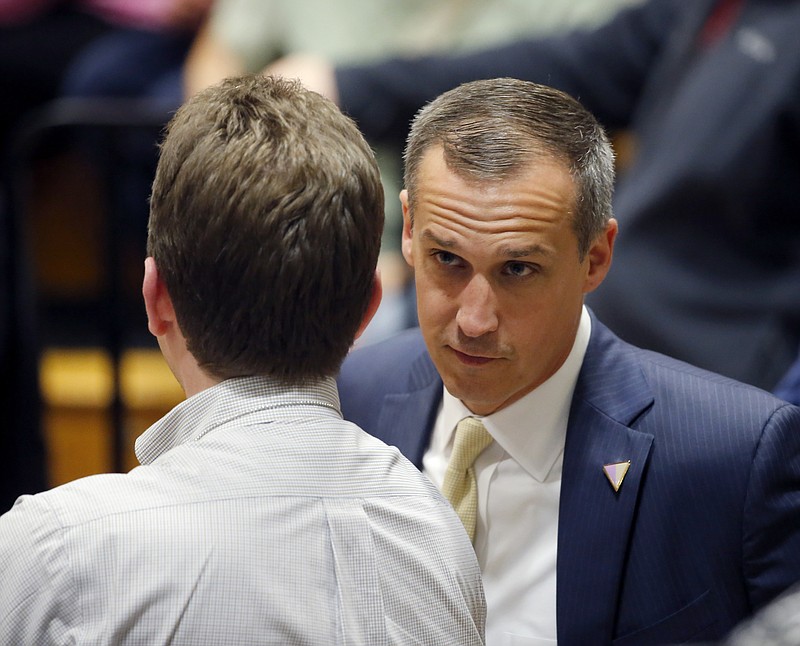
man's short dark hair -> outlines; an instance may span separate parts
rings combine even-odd
[[[413,121],[405,151],[405,186],[408,191],[412,219],[417,197],[419,168],[425,154],[433,147],[441,146],[447,167],[464,178],[476,181],[494,181],[512,178],[539,157],[550,156],[565,163],[574,180],[576,192],[573,225],[578,241],[579,254],[583,257],[596,237],[603,231],[612,214],[611,201],[614,183],[614,155],[612,147],[601,125],[579,102],[567,94],[547,86],[510,78],[471,81],[443,94],[420,110]]]
[[[371,150],[355,125],[331,102],[293,81],[253,75],[228,79],[192,97],[177,112],[167,128],[151,196],[148,247],[173,302],[176,317],[190,352],[206,372],[218,378],[263,374],[294,382],[335,374],[348,351],[370,301],[383,224],[384,197],[378,169]]]

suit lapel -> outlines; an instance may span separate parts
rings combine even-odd
[[[652,395],[630,349],[593,318],[593,332],[575,391],[566,438],[559,513],[557,581],[557,621],[559,644],[611,643],[631,531],[643,478],[647,467],[653,437],[629,427],[653,403]],[[629,461],[630,467],[618,491],[614,491],[603,470],[604,465]]]
[[[384,429],[386,443],[395,446],[421,470],[422,458],[427,447],[433,427],[438,406],[442,396],[442,382],[427,352],[423,351],[412,365],[409,375],[409,391],[402,393],[386,394],[379,416],[378,427]]]

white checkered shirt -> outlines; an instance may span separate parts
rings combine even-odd
[[[91,476],[34,496],[24,496],[0,520],[0,645],[92,644],[259,645],[413,644],[466,646],[483,643],[485,609],[478,565],[460,521],[436,489],[397,452],[342,419],[333,379],[290,391],[265,378],[230,379],[183,402],[139,438],[136,448],[141,465],[129,473]]]

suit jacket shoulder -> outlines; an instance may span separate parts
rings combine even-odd
[[[343,364],[338,380],[343,416],[388,444],[396,446],[419,468],[442,393],[442,382],[428,354],[419,329],[411,329],[386,341],[353,351]]]

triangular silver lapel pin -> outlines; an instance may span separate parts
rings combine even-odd
[[[615,492],[618,492],[631,464],[630,460],[627,461],[603,465],[603,471],[610,482]]]

